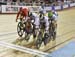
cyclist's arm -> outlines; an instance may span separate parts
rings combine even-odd
[[[18,12],[16,17],[16,21],[17,20],[20,14],[20,12]]]

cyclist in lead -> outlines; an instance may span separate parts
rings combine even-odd
[[[20,7],[20,8],[17,14],[16,18],[16,22],[17,22],[19,18],[20,20],[19,24],[20,23],[19,27],[20,25],[19,29],[20,27],[20,34],[18,30],[18,32],[19,36],[21,33],[23,36],[23,32],[30,33],[31,33],[31,30],[30,29],[32,28],[31,24],[32,26],[31,21],[31,20],[29,16],[29,9],[25,7],[25,8]],[[21,35],[21,37],[22,37],[22,36]]]
[[[17,14],[16,19],[16,23],[19,17],[21,18],[19,19],[24,19],[22,18],[27,19],[28,19],[28,15],[29,11],[28,8],[22,8],[21,6]]]

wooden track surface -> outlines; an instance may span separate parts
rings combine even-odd
[[[70,38],[75,38],[75,8],[70,8],[72,9],[68,9],[63,11],[58,11],[59,17],[58,16],[58,20],[57,24],[58,22],[57,32],[57,36],[56,41],[51,41],[45,48],[43,45],[43,48],[42,46],[40,50],[48,52],[53,51],[60,48],[69,42],[73,40],[75,40]],[[4,14],[0,15],[0,41],[3,41],[11,43],[12,42],[16,39],[18,38],[18,36],[16,32],[16,28],[17,22],[16,24],[15,19],[16,15],[2,15]],[[26,53],[19,52],[15,52],[10,49],[0,46],[0,57],[31,57],[32,56],[33,57],[35,55],[31,55]],[[70,41],[64,43],[64,44],[57,46],[56,47],[51,49],[52,50],[46,51],[46,50],[50,48],[63,42],[66,40],[67,40],[70,39]],[[31,42],[31,45],[29,44],[30,45],[29,48],[31,47],[32,44]],[[32,48],[34,48],[33,46]]]

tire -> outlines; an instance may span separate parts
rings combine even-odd
[[[29,33],[27,36],[26,34],[25,40],[28,42],[30,38],[30,37]]]
[[[46,33],[44,35],[43,41],[45,46],[47,44],[47,42],[48,44],[51,39],[50,35]]]
[[[49,33],[50,37],[54,35],[53,34],[52,24],[50,24],[49,29]]]
[[[53,34],[53,41],[56,40],[56,30]]]
[[[56,38],[56,34],[55,27],[52,27],[52,36],[53,40],[52,38],[53,42]]]
[[[22,28],[20,28],[24,26],[23,25],[20,21],[17,26],[17,32],[20,37],[22,37],[24,32]]]
[[[36,41],[36,48],[39,49],[42,43],[42,33],[39,33],[38,37]]]

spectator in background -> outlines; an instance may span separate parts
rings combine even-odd
[[[19,5],[21,6],[25,5],[25,1],[24,0],[20,0]]]
[[[16,5],[17,0],[12,0],[12,5]]]
[[[18,0],[12,0],[12,2],[16,2]]]
[[[7,1],[7,5],[11,5],[12,1],[13,0],[5,0]]]
[[[59,6],[60,4],[61,6],[62,2],[61,0],[57,0]]]
[[[0,2],[4,2],[6,0],[0,0]]]

